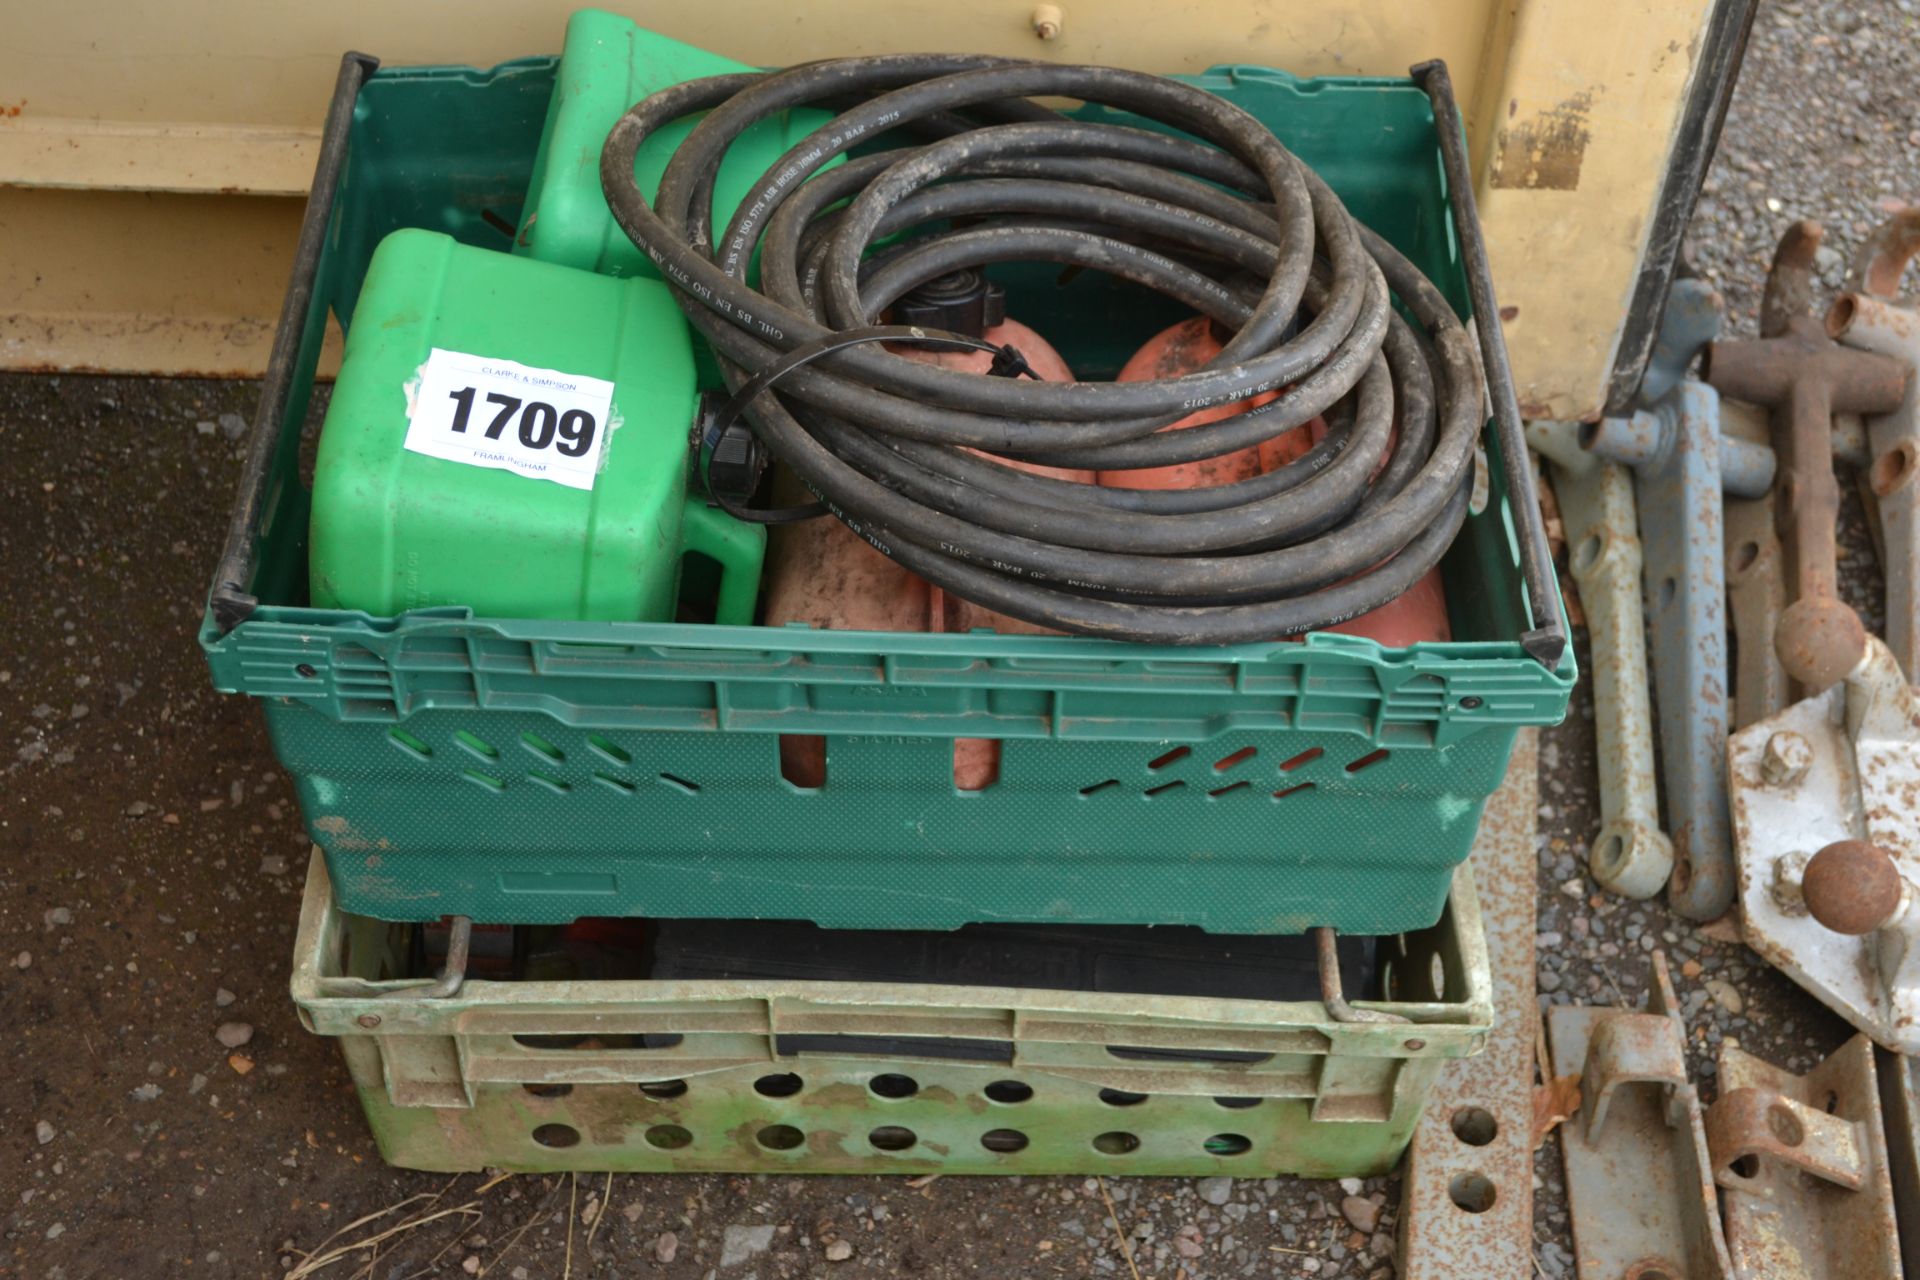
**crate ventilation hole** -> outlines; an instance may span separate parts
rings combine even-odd
[[[869,1145],[883,1153],[907,1152],[918,1146],[919,1138],[915,1130],[901,1124],[879,1124],[867,1133]],[[755,1133],[755,1141],[762,1149],[779,1152],[798,1150],[806,1145],[806,1133],[790,1123],[767,1123]],[[692,1145],[696,1135],[684,1125],[663,1122],[644,1129],[643,1140],[656,1150],[675,1151]],[[919,1082],[900,1073],[882,1073],[868,1080],[869,1091],[881,1101],[912,1098],[920,1094]],[[1017,1107],[1035,1097],[1034,1087],[1017,1080],[999,1080],[986,1085],[981,1092],[988,1102],[1004,1108]],[[530,1133],[535,1144],[554,1149],[572,1148],[583,1140],[579,1129],[560,1121],[538,1124]],[[987,1151],[1004,1154],[1018,1153],[1031,1145],[1028,1135],[1021,1129],[1000,1126],[981,1133],[980,1144]],[[1140,1136],[1125,1130],[1105,1130],[1092,1138],[1089,1145],[1100,1154],[1117,1157],[1131,1154],[1143,1145]],[[796,1097],[806,1088],[803,1078],[793,1073],[774,1073],[757,1078],[753,1089],[762,1096],[781,1099]],[[1229,1132],[1210,1135],[1200,1144],[1207,1153],[1221,1158],[1247,1155],[1255,1145],[1244,1135]],[[655,1100],[675,1100],[691,1092],[687,1081],[676,1079],[638,1084],[638,1093]],[[576,1087],[570,1083],[530,1082],[521,1087],[532,1098],[550,1101],[568,1098]],[[1111,1108],[1133,1108],[1151,1102],[1150,1095],[1106,1088],[1099,1091],[1099,1100]],[[1261,1098],[1224,1096],[1212,1099],[1222,1109],[1238,1110],[1261,1106]],[[524,1042],[535,1037],[516,1037]]]
[[[1255,794],[1257,785],[1254,778],[1229,778],[1230,774],[1258,756],[1257,747],[1247,745],[1215,761],[1207,772],[1207,781],[1216,785],[1189,785],[1189,780],[1177,778],[1160,781],[1150,779],[1140,794],[1149,798],[1203,791],[1208,798],[1215,799],[1239,793]],[[1312,747],[1280,763],[1278,770],[1283,785],[1271,792],[1271,799],[1279,800],[1315,790],[1315,783],[1310,780],[1288,784],[1287,776],[1325,756],[1325,748]],[[1177,746],[1148,761],[1147,768],[1150,775],[1159,773],[1194,755],[1190,746]],[[1345,774],[1356,774],[1388,759],[1391,753],[1388,748],[1379,748],[1355,758],[1344,766]],[[1078,789],[1080,795],[1086,797],[1122,790],[1124,785],[1118,778],[1109,778]]]
[[[496,794],[507,790],[512,780],[503,767],[507,763],[499,747],[469,730],[455,730],[450,742],[485,767],[467,767],[460,770],[460,777]],[[534,732],[522,732],[517,743],[536,762],[551,766],[566,765],[568,752]],[[389,729],[387,739],[400,751],[416,760],[431,761],[437,757],[433,745],[403,727]],[[624,768],[632,765],[632,754],[599,734],[586,737],[586,749],[599,763]],[[572,793],[575,784],[553,769],[533,767],[524,772],[524,780],[556,795]],[[606,769],[593,769],[590,780],[616,793],[631,795],[641,790],[638,783]],[[690,796],[700,794],[701,784],[672,772],[657,772],[654,781],[667,790]]]

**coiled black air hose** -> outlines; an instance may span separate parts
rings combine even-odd
[[[619,225],[656,262],[734,390],[796,348],[872,324],[903,294],[959,268],[1042,260],[1108,272],[1181,301],[1234,333],[1206,369],[1168,380],[1120,383],[1053,383],[983,376],[906,359],[872,343],[847,346],[786,373],[746,408],[756,434],[841,519],[898,563],[973,602],[1055,629],[1140,641],[1197,645],[1270,639],[1344,621],[1397,597],[1437,562],[1465,520],[1483,397],[1467,335],[1443,297],[1405,257],[1352,219],[1333,192],[1253,117],[1215,96],[1168,79],[1113,68],[1038,64],[966,55],[889,55],[693,80],[640,101],[613,128],[601,158],[602,187]],[[1000,465],[994,457],[1107,471],[1160,467],[1247,449],[1323,414],[1331,430],[1308,454],[1281,469],[1222,487],[1164,491],[1089,486]],[[754,122],[807,103],[845,108],[766,170],[725,229],[711,225],[714,178],[727,147]],[[654,131],[698,111],[707,114],[672,155],[651,206],[635,185],[635,154]],[[1179,133],[1070,120],[1027,99],[1063,96],[1130,112]],[[1278,398],[1213,423],[1160,433],[1194,411],[1274,391]],[[821,170],[854,148],[901,143]],[[746,281],[757,248],[760,288]]]

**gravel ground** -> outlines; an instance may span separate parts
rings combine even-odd
[[[1390,1277],[1396,1182],[948,1178],[916,1187],[900,1180],[682,1177],[456,1179],[396,1172],[379,1163],[334,1048],[303,1033],[285,995],[304,844],[292,795],[250,705],[212,694],[192,639],[255,390],[244,383],[0,376],[0,574],[13,590],[0,632],[0,1030],[15,1047],[16,1087],[0,1097],[0,1275],[61,1279],[134,1274],[279,1275],[331,1232],[413,1195],[478,1209],[397,1242],[366,1275],[764,1277],[808,1274],[1059,1275]],[[1748,333],[1774,238],[1796,217],[1829,223],[1828,275],[1894,200],[1920,192],[1915,0],[1828,6],[1765,2],[1689,253],[1728,298],[1731,331]],[[1801,1071],[1841,1043],[1845,1028],[1741,945],[1709,936],[1654,905],[1607,900],[1583,874],[1594,819],[1592,709],[1583,694],[1566,724],[1543,735],[1539,933],[1541,1002],[1638,1003],[1652,949],[1667,950],[1690,1029],[1691,1066],[1708,1093],[1724,1037]],[[1539,1267],[1550,1278],[1573,1275],[1558,1152],[1551,1138],[1537,1160]],[[1854,509],[1843,563],[1855,605],[1877,618],[1878,580]],[[604,1215],[590,1247],[582,1218]]]

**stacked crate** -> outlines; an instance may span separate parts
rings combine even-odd
[[[618,274],[647,270],[605,212],[593,139],[645,88],[637,67],[701,76],[728,65],[603,15],[580,14],[557,72],[609,80],[598,106],[556,88],[551,58],[473,69],[345,66],[237,518],[200,635],[219,688],[260,697],[278,756],[296,779],[317,848],[300,931],[294,993],[311,1028],[340,1038],[385,1155],[424,1168],[1364,1174],[1395,1162],[1441,1060],[1475,1052],[1490,1020],[1487,967],[1465,856],[1521,726],[1558,721],[1575,677],[1570,653],[1549,669],[1519,647],[1529,620],[1514,525],[1492,432],[1487,497],[1443,562],[1455,640],[1390,649],[1366,638],[1315,633],[1303,642],[1171,649],[1062,636],[913,634],[489,618],[447,608],[381,618],[307,605],[307,509],[296,449],[327,310],[347,328],[372,248],[393,229],[429,225],[468,243]],[[1335,964],[1294,1000],[933,981],[676,975],[584,981],[507,981],[454,964],[437,984],[422,978],[422,937],[470,946],[466,924],[431,929],[446,917],[527,928],[593,917],[805,921],[832,930],[953,930],[977,922],[1196,927],[1216,934],[1300,937],[1315,929],[1379,938],[1380,977],[1342,1000]],[[1466,290],[1425,94],[1405,80],[1295,78],[1233,67],[1193,79],[1262,120],[1466,311]],[[1110,284],[1091,274],[1070,288],[1013,273],[1005,281],[1023,313],[1082,344],[1067,353],[1083,377],[1109,373],[1169,316],[1144,309],[1116,327]],[[982,791],[955,787],[955,740],[999,740],[999,777]],[[779,768],[782,736],[824,740],[825,782],[797,787]]]

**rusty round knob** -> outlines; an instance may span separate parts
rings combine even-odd
[[[1823,691],[1847,676],[1857,666],[1866,652],[1866,632],[1856,612],[1838,599],[1817,596],[1798,599],[1783,612],[1775,631],[1775,649],[1787,675],[1812,691]]]
[[[1801,888],[1808,912],[1824,927],[1842,935],[1857,936],[1874,932],[1886,924],[1900,906],[1902,881],[1891,856],[1880,847],[1862,840],[1843,840],[1826,845],[1808,862]]]

